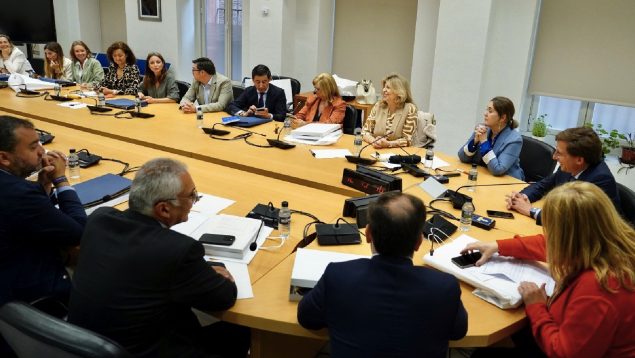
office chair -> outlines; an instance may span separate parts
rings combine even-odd
[[[114,341],[98,334],[53,317],[34,308],[25,303],[14,301],[6,304],[0,308],[0,333],[19,357],[77,358],[113,358],[132,357],[127,351]]]
[[[190,87],[190,83],[189,83],[182,81],[177,80],[174,82],[176,82],[179,92],[179,103]]]
[[[232,83],[233,94],[233,98],[236,99],[244,92],[245,88],[243,85],[233,84]]]
[[[436,121],[434,113],[419,111],[417,113],[417,125],[413,134],[412,139],[412,146],[417,147],[427,147],[430,145],[434,144],[437,138],[436,131]]]
[[[357,126],[358,118],[356,109],[350,105],[347,104],[342,128],[344,134],[354,134],[354,131]]]
[[[620,196],[621,208],[623,217],[635,227],[635,192],[634,192],[624,185],[620,183],[617,183],[619,198]]]
[[[553,158],[554,148],[550,145],[539,140],[522,135],[523,143],[520,155],[520,165],[523,170],[525,177],[525,181],[530,182],[538,181],[546,177],[554,172],[557,163]]]

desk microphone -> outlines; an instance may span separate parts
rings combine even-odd
[[[284,126],[282,129],[278,130],[278,127],[276,127],[277,135],[276,139],[267,139],[267,142],[273,147],[279,148],[282,149],[288,149],[293,148],[297,145],[289,143],[288,143],[279,139],[281,134],[284,130]]]
[[[501,186],[512,185],[528,185],[524,182],[515,182],[513,183],[509,183],[487,184],[465,185],[458,187],[455,191],[451,190],[447,190],[445,196],[451,199],[454,209],[461,209],[463,205],[469,196],[459,193],[460,190],[464,188],[475,187]]]
[[[20,88],[19,93],[24,95],[33,96],[39,96],[40,94],[40,92],[31,90],[29,90],[26,83],[24,83],[21,85],[25,87],[24,88]]]
[[[375,139],[375,140],[361,148],[357,156],[351,155],[347,155],[344,157],[348,160],[347,161],[352,163],[366,165],[371,165],[377,162],[377,160],[376,159],[366,158],[362,158],[361,155],[362,151],[368,147],[369,146],[387,137],[393,133],[391,130],[388,130],[386,134]]]
[[[112,108],[110,108],[100,105],[98,99],[94,98],[90,98],[93,99],[95,101],[95,105],[87,105],[87,107],[92,114],[92,112],[96,112],[100,113],[112,111]]]
[[[256,251],[257,247],[257,240],[264,224],[264,220],[260,220],[261,222],[258,230],[255,236],[255,237],[249,247],[250,251]]]
[[[266,135],[262,133],[257,132],[246,129],[239,126],[232,125],[228,124],[223,124],[223,125],[237,129],[241,130],[248,133],[255,134],[261,136],[266,137]]]

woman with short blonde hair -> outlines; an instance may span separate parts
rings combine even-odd
[[[635,230],[621,218],[612,202],[604,192],[594,184],[582,181],[573,181],[555,188],[546,196],[542,211],[543,235],[520,237],[488,243],[474,243],[467,246],[462,252],[481,251],[482,257],[475,265],[481,266],[496,252],[503,256],[511,256],[521,259],[546,261],[556,284],[553,294],[548,298],[544,284],[540,287],[532,282],[521,282],[518,289],[523,299],[533,335],[538,346],[547,356],[568,357],[619,357],[634,356],[635,346]]]
[[[343,123],[346,110],[346,104],[342,99],[335,81],[331,74],[327,73],[321,73],[314,77],[312,82],[314,87],[313,95],[309,96],[305,104],[300,111],[296,114],[296,118],[292,122],[293,127],[298,127],[312,122],[327,123],[334,123],[341,124]]]

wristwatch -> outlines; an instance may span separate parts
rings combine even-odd
[[[529,214],[532,219],[536,219],[536,216],[540,210],[539,208],[535,208],[535,207],[530,209]]]

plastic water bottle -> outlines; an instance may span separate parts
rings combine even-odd
[[[474,206],[471,198],[467,198],[465,202],[462,207],[461,213],[460,226],[460,231],[466,232],[469,231],[472,221],[472,217],[474,210]]]
[[[354,129],[354,155],[359,156],[363,145],[363,142],[362,129],[358,127]]]
[[[71,148],[69,152],[68,162],[69,174],[69,178],[72,179],[79,179],[80,177],[80,173],[79,158],[74,148]]]
[[[290,234],[290,229],[291,213],[287,201],[283,201],[280,208],[278,218],[278,227],[279,233],[281,238],[286,239]]]
[[[434,148],[431,144],[427,149],[426,151],[424,163],[424,167],[432,169],[434,156],[434,152],[433,148]]]
[[[61,92],[61,86],[59,84],[55,84],[54,86],[55,94],[56,96],[60,96]]]
[[[472,166],[468,173],[468,181],[467,185],[476,185],[477,183],[478,172],[477,165],[476,163],[472,163]],[[471,192],[475,192],[476,191],[476,187],[471,186],[473,187],[468,187],[467,190]]]
[[[104,92],[99,91],[97,94],[98,100],[98,106],[101,107],[105,107],[106,103],[105,96],[103,93]]]
[[[197,128],[203,128],[204,125],[203,120],[203,112],[201,107],[197,105],[196,110],[196,118]]]
[[[292,118],[288,116],[284,119],[282,131],[280,138],[281,137],[283,141],[284,139],[287,135],[290,135],[291,129]]]
[[[135,104],[136,112],[139,113],[141,112],[141,100],[137,97],[135,97]]]

